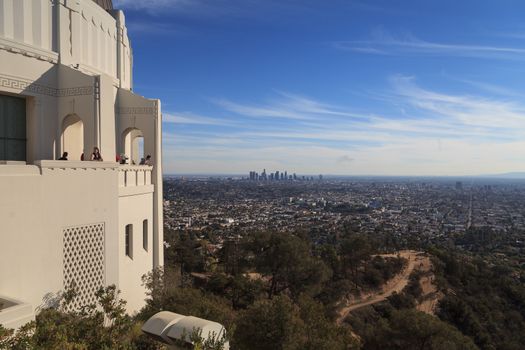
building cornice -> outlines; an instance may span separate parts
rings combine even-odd
[[[17,54],[23,55],[29,57],[35,58],[42,61],[46,61],[54,64],[58,63],[59,54],[55,52],[47,50],[23,43],[0,37],[0,50],[2,50]]]
[[[100,170],[118,170],[120,164],[113,162],[84,161],[73,161],[51,160],[39,160],[34,162],[34,165],[38,166],[43,169],[81,169],[85,170],[89,169]]]

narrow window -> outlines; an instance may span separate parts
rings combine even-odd
[[[133,256],[133,225],[131,224],[127,224],[125,230],[125,250],[126,256],[130,257],[132,260]]]
[[[146,251],[148,251],[148,220],[143,220],[143,249]]]

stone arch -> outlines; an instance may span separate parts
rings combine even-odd
[[[120,153],[124,155],[129,158],[128,163],[133,164],[134,163],[138,165],[140,163],[141,159],[145,157],[144,152],[144,133],[140,129],[133,127],[134,128],[129,128],[124,131],[121,136],[122,144]]]
[[[68,152],[68,160],[80,160],[81,156],[84,151],[84,125],[82,119],[78,115],[74,114],[70,114],[65,117],[62,122],[61,147],[62,152]]]

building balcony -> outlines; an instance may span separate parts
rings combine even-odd
[[[75,179],[81,176],[104,176],[99,181],[110,181],[113,176],[116,181],[115,186],[118,186],[119,197],[149,193],[154,193],[154,186],[152,182],[152,174],[153,166],[143,165],[124,165],[113,162],[79,161],[40,160],[28,165],[24,162],[8,162],[4,161],[0,162],[0,176],[19,177],[26,177],[31,176],[35,177],[48,176],[66,176]]]
[[[119,171],[119,196],[124,196],[148,193],[152,193],[154,187],[152,183],[152,176],[151,176],[153,167],[146,165],[120,165],[118,169]]]
[[[0,176],[26,176],[31,175],[36,176],[52,174],[75,174],[77,170],[83,170],[100,171],[98,170],[114,171],[120,166],[114,162],[75,161],[45,160],[37,160],[32,164],[28,164],[23,161],[0,161]]]
[[[129,187],[151,185],[151,174],[153,167],[146,165],[119,165],[119,187]]]

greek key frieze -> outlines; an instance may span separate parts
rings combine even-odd
[[[122,108],[118,108],[118,113],[122,115],[129,114],[155,114],[157,110],[153,107],[120,107]]]
[[[4,87],[22,91],[27,91],[31,92],[35,94],[44,95],[55,97],[83,96],[90,95],[94,95],[94,90],[93,86],[87,86],[58,89],[43,85],[12,77],[9,77],[0,75],[0,87]]]
[[[84,86],[82,87],[74,87],[70,88],[58,89],[57,93],[57,97],[79,96],[92,95],[93,95],[94,90],[93,86]]]

